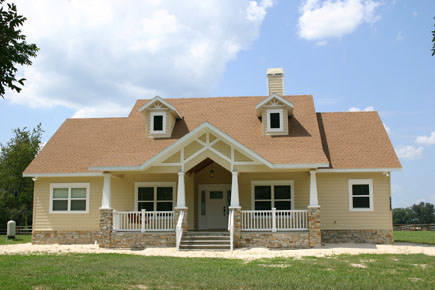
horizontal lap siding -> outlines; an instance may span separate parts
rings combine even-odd
[[[99,208],[101,205],[101,197],[103,182],[103,177],[85,178],[39,178],[35,182],[34,216],[33,227],[34,230],[98,230],[99,226]],[[89,214],[49,214],[50,198],[50,183],[90,183]]]
[[[390,178],[380,173],[318,173],[317,178],[319,203],[321,207],[320,211],[321,215],[321,228],[328,230],[390,230],[392,227],[392,223],[390,207]],[[349,196],[348,179],[373,179],[373,201],[374,211],[349,211]]]
[[[267,172],[269,173],[239,173],[239,197],[242,210],[250,210],[252,198],[251,193],[251,182],[259,180],[287,180],[285,181],[294,180],[294,194],[295,204],[294,209],[306,209],[308,205],[309,201],[309,172],[277,172],[273,173]]]

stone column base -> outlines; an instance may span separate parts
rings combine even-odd
[[[310,207],[309,205],[308,210],[308,218],[309,240],[309,247],[313,248],[314,247],[321,247],[321,239],[320,218],[320,207]]]
[[[111,237],[113,226],[113,209],[100,209],[100,232],[99,247],[104,248],[110,248],[111,246]]]
[[[229,207],[229,210],[233,210],[234,212],[234,247],[236,248],[240,248],[241,246],[241,207]]]
[[[180,214],[180,212],[184,211],[184,216],[182,226],[183,230],[183,234],[187,232],[188,230],[188,208],[186,207],[178,208],[178,207],[174,209],[175,215],[175,226],[176,226],[178,222],[178,218]]]

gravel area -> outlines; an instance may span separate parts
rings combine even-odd
[[[106,253],[129,254],[148,256],[194,257],[227,258],[250,260],[263,258],[286,257],[291,257],[298,258],[306,256],[313,256],[320,257],[347,254],[355,255],[368,253],[373,254],[423,254],[435,256],[435,246],[399,243],[394,245],[353,244],[328,244],[321,247],[323,248],[303,249],[276,250],[261,248],[249,248],[237,249],[233,251],[204,250],[186,251],[178,251],[174,248],[149,248],[140,250],[138,249],[101,249],[96,245],[32,245],[30,242],[25,244],[5,245],[0,245],[0,254],[24,254],[47,253],[63,254],[68,253]]]

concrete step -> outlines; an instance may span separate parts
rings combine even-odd
[[[220,250],[220,249],[224,250],[228,250],[230,249],[230,245],[204,245],[200,244],[190,245],[184,245],[180,244],[180,250]]]
[[[223,240],[228,241],[230,240],[230,236],[202,236],[188,235],[184,236],[183,234],[182,239],[197,240]]]
[[[228,245],[230,244],[230,240],[194,240],[190,239],[186,240],[182,239],[181,242],[181,244],[185,245],[188,244],[204,244],[215,245],[213,244],[219,245],[223,244],[224,245]]]

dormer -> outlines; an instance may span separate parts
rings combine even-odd
[[[268,69],[267,73],[268,83],[269,97],[266,98],[256,106],[256,110],[257,116],[261,118],[262,121],[263,135],[276,136],[283,136],[288,135],[288,119],[293,113],[293,104],[282,97],[283,91],[283,70],[279,68],[277,69]]]
[[[147,137],[154,138],[167,138],[171,137],[173,128],[174,128],[177,119],[182,119],[181,115],[176,108],[158,96],[157,96],[139,109],[141,113],[145,114],[146,118],[146,133]]]

